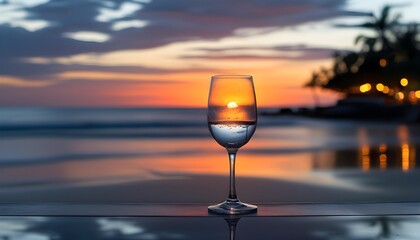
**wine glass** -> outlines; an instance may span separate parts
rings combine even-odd
[[[257,212],[257,206],[240,202],[236,194],[235,179],[235,160],[238,149],[247,143],[255,132],[257,120],[257,113],[256,100],[252,76],[242,75],[217,75],[211,77],[211,82],[208,103],[208,125],[212,136],[220,145],[226,148],[229,156],[230,174],[229,194],[227,199],[222,203],[208,207],[209,212],[220,214],[242,214]]]

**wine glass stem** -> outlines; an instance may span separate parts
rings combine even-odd
[[[229,229],[230,233],[229,236],[229,240],[235,240],[236,230],[236,223],[232,224],[229,224]]]
[[[238,201],[238,199],[236,193],[235,174],[235,165],[237,149],[228,149],[229,162],[230,170],[230,177],[229,192],[228,201]]]

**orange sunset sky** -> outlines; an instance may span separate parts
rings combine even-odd
[[[339,28],[337,24],[359,23],[366,20],[366,14],[370,12],[377,13],[384,4],[394,4],[400,1],[324,0],[276,1],[272,0],[218,1],[193,0],[171,1],[154,0],[100,1],[76,0],[18,0],[8,1],[0,0],[0,95],[0,106],[137,106],[202,107],[206,106],[210,76],[218,74],[245,74],[254,76],[258,105],[264,107],[287,106],[313,106],[313,96],[311,90],[302,87],[314,71],[332,64],[331,56],[334,51],[357,49],[354,45],[354,38],[361,33],[373,34],[356,28]],[[420,8],[420,4],[414,1],[407,1],[405,5],[399,6],[395,11],[403,13],[403,21],[417,21],[419,17],[415,10]],[[339,96],[335,93],[317,90],[323,104],[333,104]]]

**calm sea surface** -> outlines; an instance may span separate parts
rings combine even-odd
[[[216,202],[224,200],[227,190],[228,163],[226,151],[212,139],[207,127],[205,109],[122,109],[118,108],[86,109],[2,108],[0,112],[0,202],[163,202]],[[254,136],[248,144],[239,151],[237,158],[238,195],[241,199],[248,202],[355,202],[420,201],[417,185],[420,180],[419,167],[420,126],[384,123],[323,120],[293,117],[271,117],[261,116]]]

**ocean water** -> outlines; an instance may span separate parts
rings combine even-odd
[[[119,203],[218,202],[226,198],[228,182],[228,158],[225,150],[212,139],[207,126],[205,109],[101,108],[90,109],[12,108],[1,108],[0,113],[0,202],[38,202]],[[406,125],[391,123],[340,121],[280,116],[276,117],[260,116],[255,134],[248,144],[241,148],[237,156],[237,184],[239,197],[246,202],[356,202],[419,201],[420,196],[417,192],[417,183],[420,179],[418,168],[419,164],[420,127],[416,125]]]

